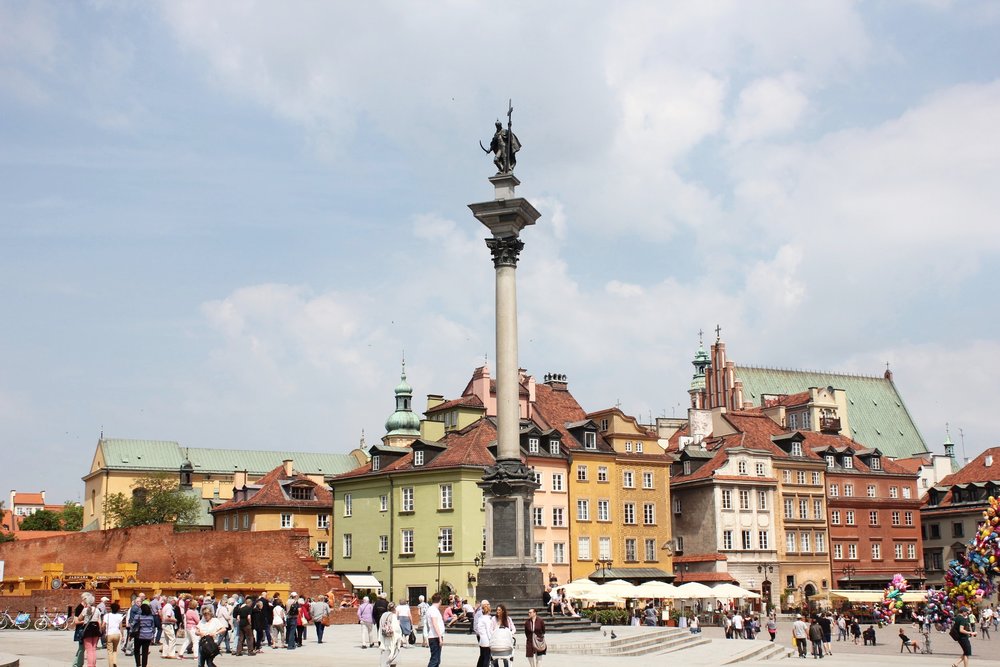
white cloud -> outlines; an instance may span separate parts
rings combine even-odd
[[[808,105],[808,99],[800,88],[799,76],[787,73],[781,76],[757,79],[745,87],[740,93],[734,118],[729,129],[729,135],[732,142],[738,145],[748,141],[783,135],[795,128]]]

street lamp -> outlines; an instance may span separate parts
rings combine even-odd
[[[926,569],[922,567],[918,567],[914,569],[913,573],[920,583],[921,586],[924,586],[925,582],[926,573]]]
[[[602,573],[601,578],[606,579],[607,575],[607,571],[612,567],[613,561],[609,559],[600,559],[595,562],[595,570],[601,570]]]
[[[765,605],[765,610],[766,612],[771,605],[771,585],[769,577],[774,571],[774,565],[763,563],[757,566],[758,573],[763,575],[764,579],[761,587]]]
[[[441,593],[441,558],[442,554],[443,540],[439,537],[437,549],[437,588],[436,592]]]
[[[855,566],[849,565],[843,566],[842,572],[848,579],[848,587],[851,587],[852,577],[857,571]]]

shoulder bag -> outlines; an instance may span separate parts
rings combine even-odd
[[[532,642],[533,648],[536,653],[543,653],[547,651],[547,645],[543,635],[539,635],[536,631],[537,621],[533,621],[532,626]]]

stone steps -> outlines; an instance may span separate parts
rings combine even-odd
[[[727,665],[750,661],[776,660],[790,657],[796,654],[794,650],[787,646],[773,642],[768,641],[763,646],[756,646],[732,658],[723,664]],[[738,640],[727,640],[730,641],[740,641]]]
[[[590,655],[609,656],[638,656],[669,653],[680,650],[709,643],[711,640],[699,634],[692,634],[686,629],[663,628],[639,632],[630,632],[614,639],[598,639],[585,642],[571,640],[550,642],[548,652],[554,654]],[[613,628],[609,626],[606,630],[608,638]]]

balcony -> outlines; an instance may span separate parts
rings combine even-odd
[[[826,433],[839,433],[841,429],[841,419],[834,417],[822,417],[820,420],[820,431]]]

